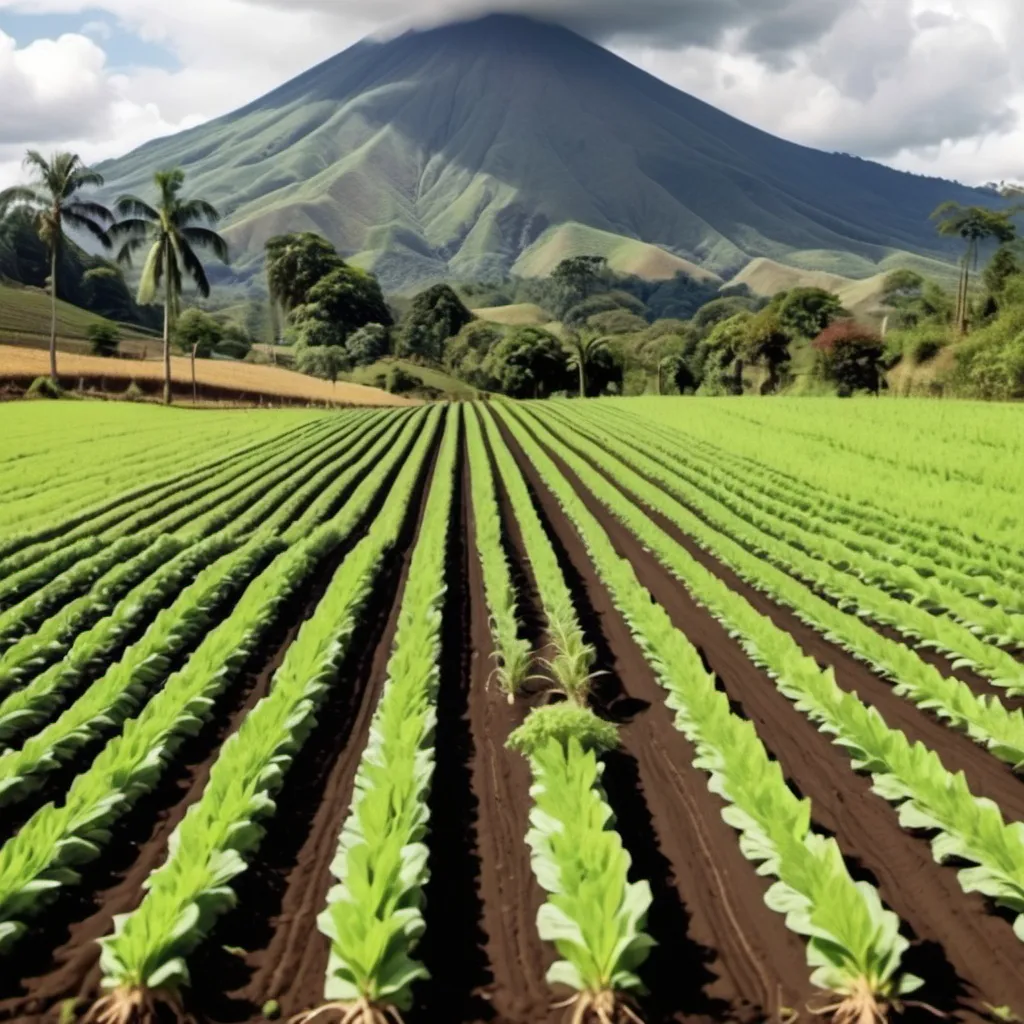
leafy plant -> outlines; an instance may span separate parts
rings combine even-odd
[[[618,732],[614,725],[599,718],[590,710],[567,701],[531,710],[524,723],[511,734],[507,746],[530,758],[536,752],[547,748],[553,739],[567,749],[572,740],[585,751],[593,751],[599,755],[617,748],[619,744]]]

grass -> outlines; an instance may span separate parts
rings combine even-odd
[[[389,394],[371,386],[341,381],[335,384],[278,367],[238,362],[198,359],[195,364],[198,384],[250,394],[303,401],[359,405],[395,405],[410,404],[414,400]],[[63,352],[58,360],[61,378],[102,378],[124,381],[157,381],[163,378],[162,362],[150,360],[111,359]],[[40,349],[0,345],[0,383],[6,378],[33,378],[48,373],[48,354]],[[191,384],[191,367],[189,358],[174,356],[172,360],[172,377],[178,384]]]
[[[424,388],[454,399],[469,400],[479,397],[481,392],[477,389],[439,369],[424,366],[401,358],[387,357],[376,362],[359,368],[346,375],[347,380],[360,384],[373,386],[378,379],[387,375],[389,369],[396,366],[413,377],[417,378]]]
[[[480,308],[472,311],[479,319],[505,326],[543,326],[551,321],[551,315],[538,305],[531,303],[522,303],[511,305]]]
[[[0,283],[0,340],[29,345],[35,340],[48,345],[51,323],[51,307],[49,295],[41,289]],[[58,298],[58,337],[62,342],[85,349],[88,328],[95,324],[114,324],[121,332],[124,345],[133,345],[144,348],[147,343],[152,347],[157,340],[156,334],[136,325],[116,323]]]

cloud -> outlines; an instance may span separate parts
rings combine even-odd
[[[374,31],[389,32],[502,10],[557,21],[600,41],[669,82],[761,128],[802,143],[882,159],[901,167],[978,182],[996,177],[1024,177],[1024,67],[1016,56],[1024,47],[1024,5],[1017,0],[174,0],[0,0],[0,13],[79,15],[173,52],[179,67],[130,67],[116,75],[105,58],[103,30],[89,22],[78,32],[18,48],[0,33],[0,185],[25,145],[75,144],[91,160],[120,154],[155,136],[229,112]]]
[[[850,0],[489,0],[308,0],[252,0],[267,8],[295,8],[341,21],[355,19],[393,25],[431,24],[490,13],[522,14],[562,24],[599,41],[629,40],[669,47],[694,45],[714,47],[732,32],[742,49],[767,55],[781,54],[815,39],[826,32],[848,6]]]

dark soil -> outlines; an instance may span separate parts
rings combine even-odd
[[[1007,916],[992,912],[983,897],[961,891],[954,868],[935,865],[927,839],[901,829],[892,807],[870,792],[870,779],[854,774],[846,755],[794,708],[766,675],[756,668],[718,622],[692,600],[683,586],[588,492],[554,452],[549,452],[608,532],[621,556],[628,557],[655,600],[662,604],[715,671],[738,711],[753,721],[770,752],[781,761],[795,790],[813,800],[815,823],[838,840],[854,873],[876,884],[885,903],[899,914],[912,933],[913,947],[907,958],[911,971],[925,978],[929,1003],[968,1020],[986,1004],[1024,1010],[1024,967]],[[663,517],[651,516],[689,551],[783,629],[790,631],[810,655],[837,668],[837,680],[876,706],[888,722],[914,739],[924,736],[952,770],[965,766],[980,792],[997,799],[1011,817],[1021,805],[1021,783],[980,748],[951,731],[938,726],[860,664],[754,590],[686,538]]]

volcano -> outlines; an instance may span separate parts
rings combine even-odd
[[[383,40],[364,40],[232,114],[149,144],[101,166],[110,193],[147,191],[154,169],[180,165],[188,174],[188,191],[218,204],[234,256],[231,274],[242,281],[259,272],[264,241],[283,231],[317,230],[356,263],[373,269],[391,292],[442,279],[494,278],[511,272],[542,273],[564,256],[585,253],[614,256],[613,266],[655,276],[682,272],[727,279],[758,256],[794,266],[862,278],[899,264],[932,267],[953,260],[955,251],[937,236],[928,214],[945,199],[976,203],[992,196],[956,183],[903,173],[849,155],[824,153],[773,137],[681,92],[566,28],[516,16],[496,15]]]

